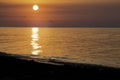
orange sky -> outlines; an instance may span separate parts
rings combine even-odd
[[[116,3],[120,2],[120,0],[0,0],[0,2],[13,3],[25,4],[26,3],[39,3],[37,4],[42,3]]]
[[[44,0],[0,0],[0,26],[53,26],[75,26],[85,26],[89,27],[98,26],[102,27],[113,26],[120,26],[120,5],[120,0],[82,0]],[[38,4],[39,5],[39,9],[38,11],[34,11],[32,8],[32,7],[34,4]],[[59,5],[57,4],[55,3],[59,3]],[[75,4],[72,4],[73,2]],[[22,3],[24,5],[21,5]],[[6,3],[8,4],[3,4]],[[108,4],[103,4],[106,3]],[[116,3],[118,4],[113,4]],[[69,4],[70,2],[71,4]],[[19,3],[20,5],[18,5]],[[65,4],[66,3],[68,4]],[[83,4],[84,3],[86,4]]]

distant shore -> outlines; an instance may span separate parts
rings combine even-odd
[[[120,80],[120,68],[116,68],[103,66],[88,64],[79,64],[73,63],[63,62],[52,60],[50,60],[50,63],[44,62],[37,62],[33,60],[22,59],[22,56],[17,57],[19,56],[12,55],[2,52],[0,52],[0,69],[1,67],[0,74],[0,80],[30,80],[28,79],[37,80],[41,79],[44,80],[66,80],[70,79],[74,80],[87,79],[89,76],[89,79],[96,80]]]

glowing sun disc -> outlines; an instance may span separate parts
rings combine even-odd
[[[33,5],[33,10],[36,11],[39,9],[38,5]]]

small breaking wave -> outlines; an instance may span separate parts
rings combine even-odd
[[[120,68],[106,66],[93,64],[81,63],[75,63],[62,60],[56,58],[59,58],[57,57],[45,58],[39,59],[41,58],[37,58],[30,56],[29,56],[25,55],[27,56],[23,55],[25,56],[21,55],[8,53],[4,52],[0,52],[0,56],[3,57],[1,56],[8,57],[12,57],[18,59],[24,60],[31,61],[39,63],[42,63],[56,65],[65,66],[78,67],[83,68],[81,67],[88,68],[93,68],[101,70],[107,69],[111,70],[115,69],[120,70]],[[63,58],[64,60],[64,57]]]

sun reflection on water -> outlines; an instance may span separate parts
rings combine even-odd
[[[32,39],[31,41],[32,49],[32,55],[40,55],[38,54],[42,52],[41,48],[43,47],[38,44],[39,39],[39,35],[38,32],[39,34],[39,29],[37,28],[32,28],[32,37],[31,35]]]

